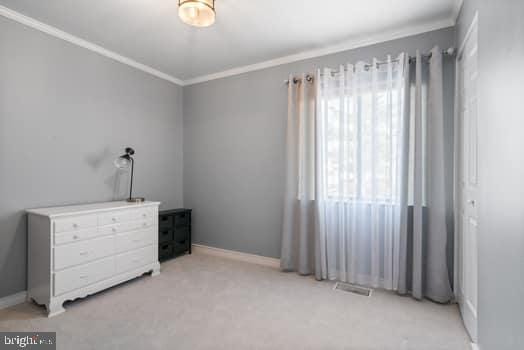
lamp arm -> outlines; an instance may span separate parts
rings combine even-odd
[[[133,157],[130,156],[131,164],[131,174],[130,185],[129,196],[129,200],[131,200],[132,196],[133,181],[134,169],[134,161]]]

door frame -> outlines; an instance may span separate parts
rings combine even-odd
[[[463,265],[462,254],[463,248],[461,245],[463,233],[460,226],[462,221],[461,207],[464,200],[460,183],[460,172],[463,153],[462,146],[463,131],[462,129],[463,123],[462,110],[462,98],[460,90],[460,82],[462,71],[460,67],[466,45],[473,33],[477,33],[477,46],[478,44],[478,10],[475,14],[466,34],[457,52],[455,64],[455,107],[454,112],[455,116],[454,129],[454,162],[455,166],[454,175],[454,225],[455,229],[454,242],[454,292],[455,298],[460,307],[461,315],[464,321],[463,289],[462,282]],[[468,332],[473,342],[477,342],[478,316],[475,320],[476,324],[474,334],[471,334],[468,328]],[[476,263],[478,272],[478,257]],[[477,296],[478,294],[478,282],[477,284]]]

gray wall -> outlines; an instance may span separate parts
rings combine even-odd
[[[0,17],[0,291],[0,298],[26,289],[26,220],[22,210],[27,208],[85,202],[103,201],[123,198],[126,194],[127,176],[118,176],[112,162],[128,144],[136,149],[136,194],[164,202],[165,207],[182,207],[182,91],[180,87],[61,40]]]
[[[520,0],[493,1],[489,0],[466,0],[457,30],[464,34],[475,10],[479,9],[479,138],[479,182],[480,186],[479,203],[479,277],[478,281],[479,293],[478,307],[479,327],[479,345],[481,350],[524,349],[524,310],[523,306],[524,290],[524,188],[522,184],[524,177],[524,164],[522,160],[524,117],[522,106],[524,73],[524,2]]]
[[[373,57],[385,58],[387,54],[396,55],[403,51],[414,54],[417,49],[427,53],[435,44],[444,49],[455,44],[454,27],[348,51],[194,85],[184,88],[184,205],[194,208],[194,242],[202,244],[279,258],[280,252],[282,209],[284,187],[285,131],[287,107],[287,90],[283,82],[292,73],[312,72],[319,67],[337,67],[350,61],[369,60]],[[452,60],[446,60],[445,75],[448,130],[452,130],[454,67]],[[452,142],[448,144],[448,154],[452,153]]]

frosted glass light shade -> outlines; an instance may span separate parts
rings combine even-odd
[[[182,21],[187,24],[198,27],[206,27],[212,25],[215,21],[215,13],[214,0],[179,0],[179,16]]]
[[[131,162],[130,159],[128,159],[123,157],[119,157],[114,160],[114,165],[119,169],[125,169],[129,168]]]

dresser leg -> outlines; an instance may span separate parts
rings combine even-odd
[[[151,276],[158,276],[160,273],[160,265],[158,264],[152,271]]]
[[[46,308],[48,312],[48,317],[52,317],[62,313],[66,311],[65,310],[62,305],[64,303],[60,302],[51,302],[48,304],[46,304]]]

